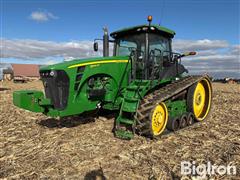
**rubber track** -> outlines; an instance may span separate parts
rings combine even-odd
[[[148,137],[152,137],[153,135],[151,131],[151,123],[150,121],[151,117],[151,112],[154,108],[156,105],[173,97],[187,89],[192,85],[197,82],[205,78],[209,79],[209,75],[205,75],[199,76],[195,75],[193,76],[189,76],[185,77],[182,79],[174,82],[154,91],[154,92],[148,94],[142,99],[140,103],[135,117],[137,121],[136,126],[136,132],[141,135],[147,136]]]

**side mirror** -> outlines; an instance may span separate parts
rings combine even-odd
[[[96,42],[95,41],[93,45],[94,51],[98,51],[98,43]]]

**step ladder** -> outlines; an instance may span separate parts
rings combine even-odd
[[[146,82],[134,82],[131,86],[127,87],[126,90],[122,103],[120,110],[119,116],[116,118],[115,123],[115,128],[114,133],[116,137],[123,139],[127,139],[129,140],[133,138],[134,137],[136,121],[134,118],[140,101],[141,101],[142,97],[141,96],[142,93],[140,92],[143,92],[147,86]]]

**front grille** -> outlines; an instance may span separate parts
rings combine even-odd
[[[62,70],[56,70],[52,71],[48,70],[50,71],[41,71],[40,74],[42,80],[44,85],[46,98],[49,98],[55,109],[60,110],[62,110],[66,108],[68,100],[69,92],[69,78],[66,72]]]
[[[81,66],[77,68],[77,73],[75,81],[74,90],[77,91],[79,87],[80,82],[82,78],[84,70],[85,70],[85,66]]]

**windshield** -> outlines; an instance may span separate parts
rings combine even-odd
[[[143,54],[145,51],[145,44],[146,34],[144,33],[139,33],[141,34],[129,35],[128,35],[119,39],[118,40],[117,42],[116,55],[123,56],[129,56],[131,52],[133,49],[138,51],[139,54]],[[162,54],[162,56],[169,56],[170,54],[170,40],[157,34],[150,33],[148,37],[149,43],[149,52],[154,51],[155,51],[155,55],[160,56],[161,52]]]
[[[120,56],[129,56],[131,52],[131,50],[135,49],[136,50],[139,52],[144,52],[145,50],[145,34],[143,33],[140,34],[130,35],[123,37],[117,41],[117,45],[116,54]]]
[[[170,53],[170,43],[169,39],[166,38],[158,35],[156,34],[149,34],[149,52],[154,51],[155,51],[155,55],[160,55],[161,52],[163,56],[168,56]]]

